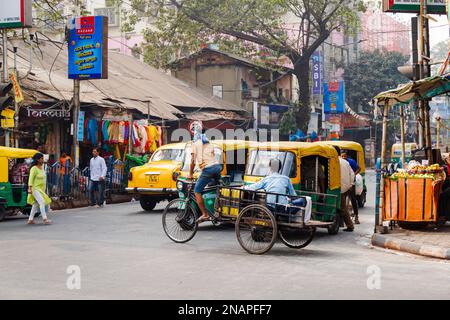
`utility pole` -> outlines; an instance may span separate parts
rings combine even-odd
[[[5,84],[9,81],[8,72],[8,59],[7,38],[7,29],[4,29],[3,32],[2,48],[3,52],[3,78]],[[10,132],[8,129],[5,134],[5,146],[8,147],[10,146]]]
[[[419,17],[420,25],[419,54],[419,65],[420,79],[423,79],[429,76],[429,59],[430,53],[429,46],[429,25],[427,16],[427,6],[426,0],[420,0],[420,12]],[[425,129],[425,140],[426,154],[430,165],[432,161],[432,145],[431,134],[429,110],[429,105],[428,101],[420,100],[419,104]]]
[[[74,79],[74,83],[73,106],[73,135],[74,157],[74,167],[77,168],[79,167],[79,159],[80,155],[78,137],[78,125],[80,109],[80,79]],[[75,15],[76,20],[80,15],[79,4],[79,0],[76,0],[76,7],[74,11]],[[69,23],[70,27],[75,27],[76,23],[75,24]]]

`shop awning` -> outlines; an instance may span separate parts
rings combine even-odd
[[[426,78],[418,81],[412,82],[399,86],[398,88],[383,92],[377,95],[373,100],[375,105],[382,106],[388,105],[390,107],[400,104],[409,104],[411,101],[429,99],[450,92],[450,72],[444,75]]]

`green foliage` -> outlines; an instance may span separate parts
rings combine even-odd
[[[431,51],[431,57],[433,61],[443,61],[447,58],[449,51],[449,41],[447,40],[439,43],[434,46]],[[436,75],[442,65],[439,64],[437,65],[432,66],[432,75]]]
[[[297,103],[286,112],[283,116],[280,122],[280,133],[283,135],[287,135],[291,132],[295,132],[299,129],[306,133],[307,132],[311,114],[311,109],[309,106],[305,106],[300,103]]]
[[[409,57],[395,52],[382,52],[378,50],[373,52],[361,52],[359,60],[345,68],[345,77],[347,102],[352,109],[359,112],[358,108],[362,108],[363,111],[368,112],[372,110],[370,103],[373,97],[379,93],[387,90],[395,88],[400,84],[408,82],[406,78],[398,72],[397,67],[404,65],[409,61]]]

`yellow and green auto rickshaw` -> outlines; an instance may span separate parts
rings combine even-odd
[[[366,177],[366,171],[365,154],[364,149],[361,144],[353,141],[323,141],[315,143],[321,144],[325,144],[339,147],[341,149],[341,153],[345,151],[350,158],[356,161],[360,168],[360,174],[363,179],[363,190],[361,194],[357,194],[356,196],[359,208],[363,208],[365,206],[367,194]]]
[[[269,164],[270,160],[275,158],[280,160],[282,165],[280,173],[289,177],[299,195],[311,197],[313,203],[312,210],[312,219],[323,222],[333,222],[333,225],[327,227],[329,234],[337,234],[341,225],[341,221],[339,213],[341,200],[340,183],[340,167],[338,154],[333,146],[322,144],[295,142],[274,142],[270,143],[261,143],[249,148],[249,157],[246,168],[244,180],[246,184],[252,184],[257,182],[269,174]]]
[[[31,158],[39,152],[35,150],[12,148],[4,147],[0,147],[0,221],[4,219],[8,215],[12,214],[19,210],[26,214],[31,210],[27,203],[28,190],[26,177],[22,177],[20,183],[15,183],[13,180],[13,173],[10,169],[10,162],[19,159],[26,159]]]

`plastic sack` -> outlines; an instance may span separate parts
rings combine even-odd
[[[362,194],[363,192],[364,185],[363,181],[363,177],[359,174],[356,175],[355,184],[355,192],[358,196]]]

